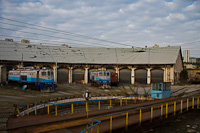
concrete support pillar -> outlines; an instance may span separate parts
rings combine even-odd
[[[54,82],[57,83],[57,65],[55,66],[53,66],[54,79]]]
[[[102,71],[106,71],[106,68],[102,67],[101,69]]]
[[[167,82],[171,82],[170,79],[170,67],[165,68],[167,69]]]
[[[90,69],[86,67],[85,70],[84,79],[84,83],[87,84],[88,84],[88,69]]]
[[[135,82],[135,69],[137,68],[131,68],[131,84],[134,84]]]
[[[163,70],[163,81],[166,82],[167,82],[167,68],[162,68]]]
[[[117,68],[119,67],[115,68],[116,72],[118,75],[118,82],[119,80],[119,68]]]
[[[8,80],[7,71],[7,67],[4,65],[2,65],[1,68],[1,82],[7,82]]]
[[[0,65],[0,85],[2,81],[2,65]]]
[[[173,86],[174,83],[174,67],[173,65],[170,69],[170,81]]]
[[[147,84],[150,84],[151,82],[151,68],[147,68]]]
[[[73,67],[69,67],[69,84],[73,83],[72,82],[72,73]]]
[[[166,73],[165,75],[166,69],[165,68],[161,68],[163,69],[163,82],[166,82]]]

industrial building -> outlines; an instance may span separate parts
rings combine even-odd
[[[16,68],[21,65],[26,66],[32,66],[40,68],[43,67],[49,67],[53,69],[55,74],[54,73],[55,82],[62,83],[66,83],[81,82],[87,84],[89,81],[89,76],[90,72],[99,69],[107,70],[118,73],[120,83],[141,84],[149,84],[153,82],[170,82],[173,84],[179,82],[180,77],[180,73],[183,69],[183,64],[181,51],[181,47],[175,47],[171,46],[165,47],[139,48],[103,48],[69,47],[67,45],[59,46],[35,45],[29,43],[19,43],[7,40],[0,40],[0,66],[1,82],[7,81],[7,74],[9,70]]]
[[[182,61],[188,63],[190,60],[190,54],[189,50],[184,50],[184,61]]]
[[[188,81],[192,83],[200,83],[200,69],[187,69],[188,75]]]

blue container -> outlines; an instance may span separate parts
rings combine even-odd
[[[164,82],[160,83],[152,83],[151,86],[151,98],[160,99],[167,98],[171,96],[171,82]]]

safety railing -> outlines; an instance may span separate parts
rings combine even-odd
[[[15,114],[17,114],[17,116],[31,115],[46,114],[52,114],[53,111],[56,117],[58,114],[58,107],[61,109],[69,109],[70,113],[70,114],[74,114],[74,108],[75,104],[77,106],[85,104],[85,112],[88,112],[89,104],[89,103],[96,104],[97,104],[97,110],[101,110],[101,101],[102,103],[106,102],[109,106],[107,107],[111,108],[116,105],[118,105],[117,99],[118,101],[119,99],[119,106],[128,105],[128,100],[134,100],[133,104],[134,103],[143,102],[146,100],[155,100],[150,97],[152,95],[150,94],[141,94],[143,95],[126,96],[117,98],[101,99],[97,100],[81,101],[71,102],[65,103],[61,103],[57,104],[52,102],[48,103],[33,103],[35,104],[22,103],[16,104],[14,105],[15,109]],[[45,111],[40,111],[43,109],[45,109]],[[70,109],[68,108],[72,108]]]
[[[165,118],[168,118],[169,113],[171,113],[175,116],[177,113],[177,111],[180,111],[181,115],[183,113],[183,109],[185,109],[185,111],[188,111],[191,106],[191,109],[195,109],[195,108],[195,104],[197,109],[199,109],[199,96],[197,97],[188,97],[177,100],[169,100],[168,102],[164,102],[150,106],[147,106],[139,108],[119,112],[106,115],[105,115],[98,117],[92,118],[92,122],[88,122],[91,123],[95,123],[82,131],[81,132],[81,133],[88,132],[90,129],[92,133],[93,132],[93,128],[97,125],[96,132],[99,133],[99,125],[101,122],[101,121],[97,119],[99,119],[103,117],[109,117],[110,123],[110,132],[112,132],[113,122],[113,117],[116,115],[120,114],[125,115],[125,128],[127,131],[128,127],[129,117],[129,113],[132,114],[129,112],[137,111],[136,114],[138,113],[139,114],[138,123],[139,124],[141,125],[142,121],[142,110],[149,109],[150,115],[150,120],[152,123],[154,116],[153,117],[154,111],[154,109],[160,109],[160,116],[162,120],[164,114],[163,111],[165,105]],[[172,109],[173,107],[173,111],[169,112],[169,107],[170,105]],[[180,106],[178,110],[177,105],[181,105]],[[183,106],[183,105],[185,102],[186,106]],[[195,103],[195,99],[196,100],[196,104]]]

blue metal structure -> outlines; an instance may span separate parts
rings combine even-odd
[[[54,81],[54,75],[52,70],[48,68],[38,69],[33,68],[35,67],[22,67],[15,70],[10,70],[8,76],[8,82],[12,82],[20,84],[25,84],[32,88],[37,88],[39,90],[48,88],[51,89],[55,87],[56,85]]]
[[[171,95],[171,82],[164,82],[160,83],[152,83],[151,86],[151,98],[161,99],[170,97]]]

